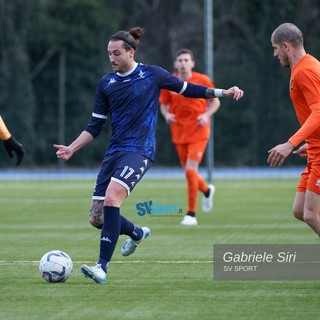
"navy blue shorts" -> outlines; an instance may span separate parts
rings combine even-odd
[[[116,182],[120,184],[126,188],[128,195],[142,178],[152,165],[154,162],[147,157],[139,153],[123,151],[119,151],[111,154],[106,154],[102,163],[99,173],[97,177],[96,184],[94,190],[92,200],[104,200],[106,190],[111,180]]]

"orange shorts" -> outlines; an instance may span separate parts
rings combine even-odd
[[[298,192],[306,192],[306,190],[309,190],[318,194],[320,194],[320,161],[309,161],[305,169],[301,175],[301,176],[297,189]]]
[[[186,163],[187,159],[195,160],[196,161],[200,164],[202,160],[208,141],[206,138],[195,143],[185,144],[175,144],[176,148],[180,161],[180,163],[184,166]]]

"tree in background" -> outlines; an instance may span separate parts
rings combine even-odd
[[[105,45],[109,36],[119,29],[128,29],[133,26],[143,26],[145,30],[142,50],[137,52],[138,61],[159,65],[172,72],[175,51],[182,47],[190,48],[195,54],[197,64],[195,70],[204,73],[204,40],[203,1],[185,0],[104,0],[61,0],[0,0],[0,110],[26,149],[25,166],[57,165],[55,153],[51,145],[58,140],[59,129],[58,125],[59,61],[65,60],[65,143],[74,140],[73,132],[77,132],[86,125],[91,109],[97,83],[100,77],[110,71]],[[273,55],[270,38],[275,26],[287,21],[297,24],[304,32],[306,50],[320,59],[320,2],[316,0],[272,0],[268,1],[252,0],[213,0],[214,41],[214,82],[220,88],[236,82],[245,90],[245,98],[235,106],[225,99],[214,120],[215,152],[215,165],[237,165],[241,166],[266,165],[267,150],[296,130],[298,125],[288,95],[288,84],[283,79],[289,79],[289,70],[280,69]],[[160,116],[157,131],[158,139],[156,165],[180,165],[170,140],[169,129]],[[101,149],[106,143],[110,128],[106,125],[105,139],[99,139],[82,152],[83,156],[73,159],[69,166],[95,166],[102,158]],[[12,165],[2,154],[6,151],[0,149],[1,166]],[[291,156],[287,164],[301,164],[300,159]],[[286,113],[286,121],[281,120]]]
[[[32,84],[29,77],[31,60],[27,50],[27,40],[26,35],[30,25],[33,9],[35,5],[35,1],[20,2],[1,0],[0,25],[0,103],[1,113],[13,129],[17,138],[19,138],[27,148],[26,162],[29,155],[36,151],[35,143],[31,144],[31,141],[36,141],[35,120],[36,107],[35,100],[35,95]],[[5,159],[1,159],[1,164],[8,161]]]
[[[1,8],[2,24],[1,28],[0,65],[2,77],[0,79],[0,108],[13,125],[17,136],[21,137],[26,149],[26,164],[39,165],[48,165],[57,161],[51,145],[57,140],[58,125],[59,56],[65,54],[66,66],[66,140],[71,140],[70,133],[74,131],[74,125],[81,123],[85,126],[94,95],[96,84],[101,76],[106,72],[104,64],[107,57],[104,45],[107,36],[116,26],[109,22],[117,16],[111,9],[107,13],[105,6],[98,0],[87,1],[83,0],[70,0],[62,2],[57,0],[29,1],[13,1],[1,0]],[[93,161],[98,161],[94,154],[90,154]],[[7,165],[2,160],[0,165]],[[93,153],[93,148],[88,151]]]

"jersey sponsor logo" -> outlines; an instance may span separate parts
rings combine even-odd
[[[318,179],[316,183],[316,186],[319,187],[320,187],[320,179]]]
[[[109,81],[108,85],[111,84],[118,82],[113,78],[112,77]]]

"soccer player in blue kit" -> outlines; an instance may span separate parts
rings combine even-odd
[[[106,283],[107,270],[117,243],[119,236],[123,234],[129,236],[121,248],[122,255],[127,256],[133,253],[140,242],[148,237],[151,233],[149,228],[137,226],[120,214],[120,208],[123,202],[151,166],[153,162],[156,142],[155,135],[160,89],[167,89],[189,97],[200,98],[229,97],[237,100],[242,98],[244,92],[236,86],[226,89],[214,89],[185,82],[163,69],[157,66],[138,63],[134,60],[135,54],[144,30],[138,26],[128,31],[119,31],[110,37],[107,47],[110,62],[114,72],[102,77],[97,87],[91,120],[83,131],[69,146],[55,145],[57,157],[66,161],[70,159],[74,153],[89,143],[100,134],[108,115],[111,120],[112,134],[95,185],[89,217],[90,223],[101,230],[99,259],[95,266],[82,265],[81,270],[83,274],[98,283]]]

